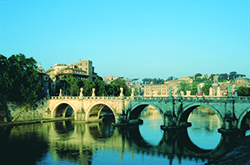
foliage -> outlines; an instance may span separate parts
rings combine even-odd
[[[190,83],[189,85],[186,81],[181,81],[180,85],[179,86],[180,90],[183,91],[186,96],[186,92],[187,90],[191,90],[191,88]]]
[[[80,90],[78,86],[78,84],[79,80],[77,78],[71,77],[67,77],[65,80],[66,84],[65,82],[66,90],[67,91],[65,92],[70,93],[70,95],[75,96],[79,95]]]
[[[213,81],[213,77],[216,76],[218,76],[218,81],[221,82],[225,82],[229,80],[234,80],[239,77],[242,77],[243,78],[247,76],[243,74],[237,74],[237,72],[235,71],[233,71],[228,74],[226,73],[216,74],[211,74],[210,78],[208,79],[212,81]]]
[[[92,88],[95,88],[95,95],[98,96],[119,96],[120,94],[120,89],[122,86],[123,90],[123,94],[126,96],[130,96],[131,92],[131,91],[127,85],[125,80],[123,79],[119,79],[119,78],[113,81],[109,84],[107,84],[103,81],[101,79],[97,78],[93,81],[92,81],[88,79],[79,80],[75,78],[71,77],[65,79],[66,85],[60,85],[63,86],[61,87],[66,86],[66,90],[67,92],[66,94],[74,95],[79,95],[79,92],[80,88],[83,88],[83,96],[91,96],[92,94]]]
[[[171,76],[167,78],[166,81],[175,80],[175,77],[173,76]]]
[[[197,73],[196,75],[195,73],[195,79],[197,79],[197,78],[202,76],[202,74],[201,73]]]
[[[160,79],[159,77],[158,79],[156,78],[151,79],[153,78],[144,78],[143,80],[142,78],[143,84],[150,84],[148,83],[153,82],[153,84],[164,84],[164,79]]]
[[[191,86],[191,95],[196,95],[198,92],[198,88],[199,82],[193,82]]]
[[[250,88],[241,86],[242,87],[239,87],[237,92],[239,96],[250,96]]]
[[[8,58],[8,60],[5,56],[1,55],[0,56],[0,96],[1,100],[0,101],[3,105],[7,103],[8,102],[15,102],[15,103],[26,107],[26,108],[34,106],[38,99],[38,95],[39,91],[43,90],[43,88],[41,82],[37,80],[39,76],[37,71],[36,70],[36,66],[37,62],[31,57],[32,58],[26,58],[25,55],[21,54],[16,54],[18,55],[13,55]]]
[[[93,86],[95,89],[95,94],[98,96],[106,96],[107,94],[106,90],[105,89],[105,82],[101,80],[98,78],[97,77],[94,81],[93,85],[95,86]]]
[[[213,82],[211,81],[207,81],[203,84],[205,85],[201,88],[202,93],[206,94],[204,95],[209,95],[209,93],[210,87],[211,87]]]
[[[78,84],[79,90],[82,86],[83,90],[83,96],[91,96],[92,94],[93,83],[88,79],[84,79],[78,82]]]
[[[124,96],[130,96],[131,94],[131,92],[128,86],[127,85],[125,80],[123,79],[119,79],[119,78],[115,80],[110,83],[110,86],[111,84],[114,91],[115,96],[119,96],[120,94],[120,90],[121,86],[123,88],[123,92]]]

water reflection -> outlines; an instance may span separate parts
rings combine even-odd
[[[106,123],[89,123],[89,124],[69,122],[63,122],[47,123],[13,127],[9,127],[1,128],[0,133],[0,144],[2,153],[0,155],[2,161],[9,161],[9,164],[98,164],[159,164],[203,164],[209,160],[223,153],[232,142],[232,138],[227,136],[219,137],[219,141],[214,150],[210,149],[203,149],[193,141],[191,134],[200,137],[208,132],[213,132],[217,125],[210,124],[215,121],[204,119],[204,121],[211,121],[204,125],[199,123],[202,119],[198,120],[195,118],[196,113],[193,113],[190,118],[193,125],[192,128],[170,131],[161,131],[159,126],[163,123],[161,116],[155,117],[145,117],[143,126],[135,126],[126,128],[115,128],[110,124]],[[13,159],[9,160],[9,154],[18,159]],[[200,140],[208,144],[213,138],[212,136],[209,141]],[[198,126],[204,126],[200,130]],[[197,120],[198,124],[193,123]]]
[[[221,138],[221,134],[219,132],[218,134],[218,129],[222,126],[218,117],[211,109],[204,107],[200,107],[193,110],[188,119],[189,120],[187,121],[192,123],[192,127],[188,128],[188,133],[190,138],[192,142],[201,148],[206,149],[214,149],[219,143]]]
[[[1,162],[3,162],[7,164],[21,164],[22,161],[25,164],[34,164],[38,161],[41,161],[46,153],[49,147],[47,141],[47,137],[42,131],[38,131],[41,126],[41,124],[35,124],[37,125],[22,126],[14,127],[10,127],[0,128],[0,144],[1,150],[0,154]]]
[[[161,125],[163,125],[163,120],[161,115],[155,107],[149,105],[144,111],[142,111],[140,118],[144,121],[142,125],[139,126],[139,130],[141,135],[146,142],[151,145],[158,145],[162,138],[163,132],[160,128]]]

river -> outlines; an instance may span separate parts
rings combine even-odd
[[[220,122],[216,114],[209,112],[205,109],[200,108],[193,111],[190,115],[188,121],[192,123],[191,127],[181,130],[164,131],[159,128],[163,123],[161,115],[156,110],[141,117],[144,122],[142,125],[126,128],[118,128],[109,123],[79,123],[74,121],[70,121],[43,123],[0,128],[0,148],[1,146],[0,160],[6,164],[35,164],[39,165],[48,164],[64,164],[68,165],[73,164],[93,165],[106,164],[112,165],[121,164],[127,165],[134,164],[138,165],[157,164],[176,164],[180,165],[195,164],[199,165],[204,164],[215,157],[223,153],[227,147],[232,141],[222,137],[217,131],[220,126]]]

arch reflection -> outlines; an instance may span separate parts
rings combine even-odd
[[[126,134],[126,137],[129,143],[130,147],[131,150],[135,150],[139,153],[145,153],[155,155],[153,154],[161,155],[165,157],[166,155],[169,159],[173,159],[174,157],[178,157],[179,160],[187,158],[193,159],[191,158],[206,160],[210,160],[221,155],[231,146],[234,141],[240,138],[241,137],[228,134],[230,135],[222,135],[220,139],[219,144],[213,149],[204,149],[199,147],[193,143],[189,137],[187,129],[169,130],[165,130],[161,139],[161,140],[158,145],[154,146],[146,142],[140,134],[138,126],[128,127]]]
[[[115,128],[114,130],[114,128],[112,124],[110,123],[103,122],[105,123],[89,123],[88,126],[89,132],[92,137],[96,140],[100,140],[100,139],[104,140],[108,138],[113,136]]]
[[[71,121],[63,121],[59,122],[55,122],[54,125],[54,129],[57,135],[60,139],[64,139],[65,140],[69,138],[70,138],[70,137],[74,131],[74,126]]]
[[[220,120],[214,111],[209,108],[202,106],[196,108],[189,114],[188,118],[188,122],[192,123],[192,126],[188,128],[188,134],[192,142],[201,148],[208,149],[214,149],[219,143],[221,138],[221,134],[217,132],[221,125]]]

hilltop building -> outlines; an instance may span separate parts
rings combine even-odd
[[[55,64],[53,69],[52,67],[46,71],[46,75],[47,73],[53,81],[60,80],[67,77],[71,76],[75,77],[79,79],[84,79],[82,78],[93,80],[97,77],[97,75],[94,71],[94,67],[92,65],[92,61],[88,60],[81,60],[77,63],[72,64],[74,65],[68,64],[70,65],[62,64]]]
[[[45,72],[48,75],[52,81],[52,83],[50,83],[50,90],[51,95],[57,95],[58,93],[57,89],[55,88],[59,85],[60,81],[68,77],[74,77],[78,79],[88,79],[92,81],[99,76],[94,72],[94,68],[92,64],[92,61],[88,60],[80,60],[80,61],[73,64],[65,65],[67,64],[55,64],[53,69],[52,67]]]

